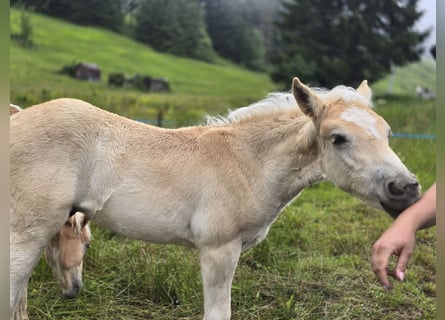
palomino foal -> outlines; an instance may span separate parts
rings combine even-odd
[[[64,296],[70,298],[76,296],[82,286],[82,278],[83,258],[87,248],[90,246],[91,238],[91,234],[89,222],[85,215],[79,212],[77,212],[68,219],[60,230],[51,240],[45,250],[45,257],[60,285]],[[15,312],[14,317],[15,320],[23,320],[28,319],[27,312],[27,288],[25,287]],[[10,115],[11,115],[23,110],[20,107],[10,104]]]
[[[51,240],[49,244],[45,249],[45,257],[48,264],[51,268],[54,275],[58,280],[60,286],[64,297],[71,298],[75,297],[83,285],[82,280],[83,258],[87,250],[90,246],[91,238],[91,233],[88,219],[83,213],[77,212],[68,219],[62,228]]]
[[[10,308],[14,310],[18,297],[42,251],[73,210],[81,211],[101,225],[128,237],[159,243],[170,243],[190,246],[199,250],[204,293],[204,320],[230,319],[231,315],[231,283],[241,252],[263,240],[271,225],[286,205],[308,186],[326,179],[370,205],[384,210],[395,216],[419,198],[419,184],[388,145],[389,125],[370,109],[371,92],[365,80],[357,89],[338,87],[326,92],[312,90],[294,78],[292,86],[293,95],[279,96],[233,112],[226,118],[212,119],[209,126],[174,129],[162,129],[129,120],[95,107],[82,101],[70,99],[53,100],[19,113],[11,119],[10,159],[22,159],[11,164],[10,261]]]

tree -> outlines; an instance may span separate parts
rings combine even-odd
[[[150,45],[157,50],[183,56],[209,61],[213,60],[216,56],[212,48],[212,44],[205,25],[203,8],[194,0],[147,0],[142,2],[136,12],[135,19],[135,37],[139,40]]]
[[[123,16],[120,5],[120,0],[77,0],[75,1],[70,1],[71,9],[72,10],[69,14],[69,19],[74,22],[85,25],[92,25],[104,27],[120,33],[123,23]]]
[[[280,45],[276,48],[272,58],[273,70],[270,75],[274,81],[288,84],[291,78],[296,75],[308,82],[318,85],[329,87],[341,83],[356,85],[364,79],[372,82],[382,77],[390,71],[391,66],[396,65],[400,66],[419,59],[422,52],[421,44],[431,31],[417,32],[413,26],[423,13],[417,9],[417,0],[385,0],[363,1],[358,2],[354,0],[314,0],[310,1],[294,0],[283,2],[283,6],[278,23],[280,38]]]
[[[252,7],[248,6],[244,1],[238,0],[201,0],[205,8],[205,19],[210,37],[211,37],[215,51],[221,56],[252,69],[261,69],[264,62],[264,57],[265,49],[263,33],[250,21],[249,16],[252,11]]]
[[[118,32],[121,30],[123,22],[123,17],[120,0],[78,0],[74,1],[68,0],[11,0],[11,5],[22,3],[28,7],[32,6],[35,11],[39,12],[59,18],[64,19],[83,25],[91,25],[103,27]]]
[[[25,47],[31,47],[34,45],[33,38],[33,27],[31,23],[30,12],[26,11],[24,7],[21,8],[20,23],[20,32],[17,36],[19,40],[20,43]]]
[[[273,49],[276,44],[277,32],[274,22],[277,18],[278,11],[281,1],[279,0],[235,0],[239,2],[239,6],[245,8],[243,15],[243,20],[251,26],[255,32],[259,32],[261,36],[261,46],[256,47],[261,50],[260,55],[261,63],[263,64],[263,68],[267,68],[269,65],[270,55]]]

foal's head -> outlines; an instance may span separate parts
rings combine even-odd
[[[50,243],[46,249],[46,259],[58,281],[62,289],[62,294],[66,297],[71,298],[76,296],[82,286],[82,274],[83,258],[87,248],[90,246],[91,236],[90,228],[88,220],[82,213],[78,212],[70,217],[60,231],[52,238]]]
[[[390,128],[384,119],[376,114],[370,107],[371,103],[371,91],[365,80],[356,90],[351,88],[337,87],[328,92],[322,93],[315,92],[300,82],[298,78],[293,78],[292,91],[301,110],[311,118],[317,131],[321,156],[322,169],[327,178],[340,188],[363,200],[367,204],[384,210],[394,217],[419,198],[419,185],[414,175],[409,171],[390,147],[388,143]]]

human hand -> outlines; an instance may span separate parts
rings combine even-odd
[[[394,224],[383,233],[383,234],[373,246],[371,262],[372,269],[380,282],[386,289],[392,289],[392,283],[388,280],[388,275],[402,281],[404,280],[406,268],[415,247],[415,238],[416,230],[402,220],[396,220]],[[390,256],[397,256],[397,260],[395,268],[391,270],[388,267]]]
[[[374,245],[371,260],[371,266],[379,281],[385,288],[391,289],[392,285],[388,279],[388,275],[392,276],[401,281],[404,279],[406,268],[414,249],[416,232],[421,229],[432,226],[436,224],[436,182],[422,195],[421,199],[408,208],[398,216],[391,227],[387,229]],[[398,256],[394,270],[388,269],[389,260],[392,255]]]

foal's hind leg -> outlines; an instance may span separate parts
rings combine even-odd
[[[241,253],[241,241],[235,240],[226,244],[215,247],[205,247],[200,250],[200,254],[201,272],[204,290],[204,310],[205,308],[204,320],[226,320],[231,318],[231,286],[234,273],[236,267]]]

